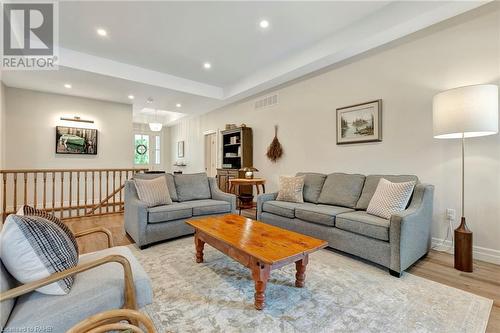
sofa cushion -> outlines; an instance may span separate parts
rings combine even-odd
[[[304,176],[291,177],[289,176],[279,176],[279,191],[276,200],[280,201],[295,202],[300,203],[304,202],[303,198]]]
[[[360,196],[365,179],[365,175],[356,174],[334,173],[328,175],[323,186],[318,202],[324,204],[354,208]]]
[[[183,204],[191,208],[192,208],[192,212],[193,216],[228,213],[231,212],[231,205],[229,202],[218,200],[208,199],[203,200],[199,200],[189,201],[183,202]]]
[[[305,176],[304,182],[303,195],[304,201],[307,202],[318,203],[318,201],[322,188],[327,176],[325,174],[315,173],[305,173],[299,172],[296,176]]]
[[[184,218],[188,218],[192,216],[192,208],[189,206],[182,203],[173,203],[173,204],[154,207],[148,208],[148,223],[158,223],[176,220]]]
[[[382,178],[379,182],[377,189],[371,200],[367,209],[367,213],[388,219],[394,214],[404,210],[407,205],[415,187],[415,183],[414,181],[399,183],[394,183]]]
[[[319,224],[330,226],[334,226],[335,220],[336,215],[347,212],[354,211],[354,210],[349,208],[336,206],[325,205],[319,204],[319,205],[307,203],[295,208],[295,217],[307,221]]]
[[[160,177],[166,177],[167,185],[169,192],[171,200],[175,202],[179,201],[177,195],[174,179],[173,175],[171,174],[159,173],[136,173],[133,178],[136,179],[154,179]]]
[[[65,332],[75,324],[88,317],[107,310],[117,309],[123,306],[124,281],[123,268],[119,263],[108,263],[76,275],[73,287],[69,294],[62,296],[45,295],[37,292],[33,292],[19,297],[8,321],[6,327],[13,331],[20,328],[19,332],[24,332],[26,328],[49,327],[52,332]],[[132,269],[138,307],[141,308],[152,302],[152,290],[151,281],[137,260],[127,247],[115,247],[101,251],[82,255],[79,260],[81,264],[110,255],[116,254],[125,256],[129,260]]]
[[[175,174],[174,178],[178,199],[181,202],[193,200],[210,199],[211,195],[208,178],[206,173],[199,173],[195,174]]]
[[[362,210],[366,210],[372,197],[375,192],[379,182],[380,178],[383,178],[389,181],[398,183],[401,182],[405,182],[414,181],[418,183],[418,177],[413,175],[368,175],[366,178],[361,195],[356,205],[356,209]]]
[[[357,211],[340,214],[336,217],[335,226],[340,229],[377,239],[385,241],[389,241],[389,229],[390,221],[377,216],[371,215],[363,211]]]
[[[134,181],[139,199],[149,207],[159,206],[164,205],[168,205],[172,203],[167,185],[166,178],[164,177],[159,177],[151,179],[135,179]]]
[[[78,264],[78,251],[68,235],[56,223],[37,216],[23,216],[11,214],[7,218],[0,234],[0,250],[2,261],[9,273],[17,280],[23,283],[27,283],[48,277],[52,274],[74,267]],[[74,277],[68,277],[37,289],[38,292],[53,295],[64,295],[70,292],[74,281]]]
[[[262,208],[264,212],[268,212],[277,215],[289,218],[294,218],[295,216],[295,209],[303,204],[299,203],[295,203],[282,201],[268,201],[264,203]]]

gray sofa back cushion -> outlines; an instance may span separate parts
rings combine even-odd
[[[173,202],[179,202],[176,190],[176,188],[173,175],[168,173],[166,174],[154,174],[136,173],[134,176],[135,179],[153,179],[159,177],[166,177],[167,185],[169,191],[170,197]]]
[[[303,197],[305,202],[318,203],[318,202],[322,188],[327,177],[325,174],[315,173],[306,173],[300,172],[295,176],[305,176],[304,183],[303,193]]]
[[[319,199],[319,203],[324,204],[354,208],[360,196],[365,179],[365,175],[355,174],[333,173],[328,175],[323,186]]]
[[[199,173],[195,174],[184,174],[174,175],[174,180],[177,192],[178,199],[180,202],[192,200],[211,199],[211,193],[208,178],[206,173]]]
[[[355,207],[356,209],[361,210],[366,210],[374,194],[379,182],[380,178],[388,179],[386,180],[397,183],[401,182],[405,182],[414,181],[418,184],[418,177],[414,175],[368,175],[366,178],[361,195]]]

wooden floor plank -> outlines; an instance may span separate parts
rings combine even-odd
[[[491,299],[494,301],[486,332],[491,333],[500,332],[500,266],[493,264],[480,261],[474,261],[474,273],[468,273],[461,272],[453,268],[453,256],[446,253],[435,251],[430,251],[426,258],[421,260],[408,270],[409,273],[440,283]],[[115,245],[128,245],[134,242],[125,232],[123,226],[123,214],[118,213],[110,215],[94,217],[83,217],[71,219],[65,221],[69,228],[75,232],[97,226],[102,226],[108,228],[112,233]],[[100,235],[92,235],[79,240],[82,253],[86,253],[98,250],[106,246],[106,241],[104,236]],[[255,208],[254,210],[243,211],[242,214],[250,218],[255,218]]]

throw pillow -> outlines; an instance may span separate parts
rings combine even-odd
[[[53,215],[46,212],[46,211],[32,207],[27,205],[23,205],[16,214],[22,216],[38,216],[53,222],[57,224],[66,234],[73,244],[76,249],[77,253],[79,252],[78,244],[74,235],[72,231],[68,227],[67,225],[63,223],[60,219]]]
[[[278,195],[276,199],[278,201],[283,201],[300,203],[304,203],[303,196],[303,192],[304,182],[305,176],[298,176],[294,177],[288,176],[280,176],[279,181],[279,191]]]
[[[139,199],[143,202],[149,207],[152,207],[162,205],[168,205],[172,203],[167,185],[166,177],[158,177],[151,179],[134,179],[134,181],[137,191]]]
[[[374,194],[367,208],[367,213],[381,217],[386,219],[390,219],[391,215],[404,210],[406,207],[413,192],[416,182],[414,181],[399,183],[394,183],[382,178],[381,178]]]
[[[174,180],[176,188],[178,200],[181,202],[194,200],[211,199],[211,192],[208,177],[206,173],[197,173],[195,174],[174,174]]]
[[[29,283],[76,266],[78,262],[78,252],[66,233],[55,223],[39,216],[21,216],[12,214],[7,217],[0,235],[0,250],[2,262],[13,277],[22,283]],[[37,289],[38,292],[51,295],[63,295],[69,293],[74,281],[74,277],[69,277]]]

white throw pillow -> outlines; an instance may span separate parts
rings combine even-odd
[[[294,177],[288,176],[280,176],[279,181],[279,192],[276,200],[281,201],[293,202],[300,203],[304,203],[303,196],[303,191],[305,176],[298,176]]]
[[[412,181],[410,182],[394,183],[382,178],[381,178],[374,194],[367,208],[367,213],[381,217],[386,219],[390,219],[391,215],[404,210],[406,207],[415,187],[416,182]]]
[[[5,267],[14,278],[22,283],[27,283],[39,280],[61,271],[74,267],[78,264],[78,252],[69,236],[56,223],[37,216],[21,216],[12,214],[8,216],[3,226],[0,236],[0,252],[2,261]],[[69,277],[37,289],[38,292],[51,295],[66,295],[70,290],[74,281],[74,277]]]
[[[172,204],[172,201],[169,192],[166,179],[165,177],[159,177],[152,179],[135,179],[134,181],[137,191],[139,199],[143,202],[149,207]]]

